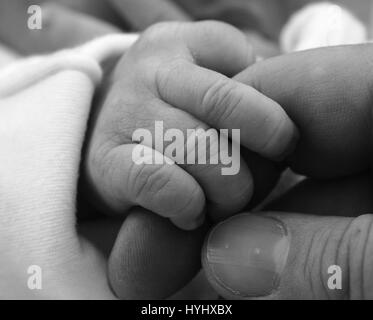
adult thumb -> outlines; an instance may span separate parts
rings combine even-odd
[[[274,213],[266,213],[259,216],[245,214],[234,217],[219,225],[210,233],[203,251],[203,266],[210,282],[220,295],[229,299],[263,299],[267,300],[282,299],[373,299],[373,215],[364,215],[356,218],[324,217],[296,214]]]

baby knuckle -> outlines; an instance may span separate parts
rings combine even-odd
[[[232,82],[229,78],[225,78],[210,86],[206,91],[202,99],[202,106],[204,114],[211,123],[221,122],[222,121],[230,116],[240,102],[241,98],[236,95],[236,89]]]
[[[89,146],[86,159],[85,160],[86,164],[85,168],[89,178],[95,182],[97,181],[104,180],[111,176],[113,168],[113,162],[114,160],[110,153],[111,149],[108,149],[104,144],[100,144],[96,143],[92,145],[94,146]]]
[[[169,23],[165,22],[160,22],[151,26],[145,30],[142,36],[142,38],[147,40],[149,41],[153,41],[155,42],[161,39],[166,35],[168,35],[169,25]]]
[[[147,165],[139,166],[135,165],[133,171],[132,176],[134,177],[133,184],[134,197],[137,202],[142,202],[145,196],[148,200],[150,199],[154,199],[158,193],[165,189],[168,184],[171,180],[171,177],[162,165],[156,166]]]
[[[258,121],[257,129],[260,130],[260,128],[270,128],[270,129],[258,148],[259,152],[264,153],[262,154],[270,153],[277,144],[281,136],[282,138],[282,131],[284,128],[286,122],[286,118],[280,114],[276,123],[277,124],[273,124],[274,111],[266,114]]]
[[[155,74],[155,79],[159,96],[163,97],[168,96],[168,92],[170,87],[170,83],[174,81],[175,77],[175,74],[181,73],[185,67],[185,60],[182,56],[178,56],[171,59],[166,62],[160,63],[158,67]]]
[[[187,212],[192,212],[192,209],[195,208],[195,203],[202,202],[204,202],[203,198],[204,198],[203,194],[198,186],[196,185],[191,191],[191,192],[186,194],[183,200],[177,203],[176,203],[172,206],[170,206],[170,216],[172,217],[181,216],[185,214]]]
[[[153,43],[159,45],[159,44],[169,40],[175,38],[177,31],[179,31],[183,24],[179,22],[159,22],[154,24],[144,31],[144,32],[142,36],[142,40],[145,41]]]

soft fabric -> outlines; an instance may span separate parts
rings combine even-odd
[[[103,74],[101,63],[107,60],[121,56],[130,45],[138,38],[134,35],[111,35],[94,41],[75,49],[62,51],[49,56],[34,57],[14,63],[0,70],[0,298],[24,298],[37,297],[60,298],[67,295],[71,298],[77,297],[82,288],[75,279],[87,280],[87,277],[92,277],[92,284],[106,281],[103,270],[89,270],[95,264],[89,263],[94,255],[82,254],[81,250],[89,253],[89,248],[80,243],[76,243],[78,239],[75,228],[75,204],[81,151],[92,100],[96,86],[100,84]],[[32,265],[40,266],[43,270],[44,288],[38,292],[33,292],[27,286],[28,268]],[[72,271],[81,273],[77,278],[71,278],[66,275]],[[88,298],[98,298],[96,290],[91,290],[91,294]],[[70,292],[66,292],[67,288],[76,288]],[[7,266],[13,266],[10,270]]]
[[[17,54],[3,45],[0,44],[0,69],[8,65],[16,60],[18,56],[17,55]]]
[[[281,47],[284,52],[288,52],[299,51],[321,47],[340,45],[346,45],[364,43],[368,41],[368,34],[367,27],[347,9],[333,3],[324,2],[312,4],[307,6],[295,13],[284,27],[281,34],[280,41]]]

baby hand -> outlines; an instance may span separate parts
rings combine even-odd
[[[277,103],[250,87],[229,79],[256,61],[251,48],[241,32],[226,24],[214,22],[194,23],[165,23],[156,25],[145,31],[141,38],[122,59],[114,72],[100,107],[95,116],[89,143],[86,164],[86,173],[99,198],[111,212],[125,214],[132,206],[140,206],[172,220],[177,226],[187,230],[194,229],[203,223],[206,204],[214,219],[222,219],[238,212],[249,202],[253,191],[253,179],[247,164],[240,160],[238,143],[252,151],[270,159],[282,159],[293,146],[296,135],[296,128],[285,112]],[[204,151],[207,161],[185,161],[196,157],[189,154],[196,149],[196,141],[190,142],[191,130],[198,129],[207,130],[211,128],[225,129],[223,136],[208,138],[206,148],[198,147],[197,157]],[[227,164],[222,157],[222,151],[232,150],[231,166],[236,157],[238,168],[230,175],[223,174]],[[168,147],[172,142],[185,147],[184,153],[175,156]],[[169,137],[168,144],[163,134],[170,129],[179,129],[168,133],[174,140]],[[136,163],[141,154],[146,154],[147,161]],[[233,142],[222,143],[225,133]],[[219,152],[219,162],[211,161]],[[139,142],[145,146],[139,151]],[[151,140],[145,138],[148,131]]]

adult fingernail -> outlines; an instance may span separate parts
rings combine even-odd
[[[219,285],[234,295],[242,297],[263,297],[268,296],[278,288],[281,275],[285,267],[288,255],[290,244],[287,232],[283,224],[279,221],[273,218],[257,216],[245,214],[236,216],[217,226],[208,237],[206,248],[206,260],[208,271],[210,274]]]

